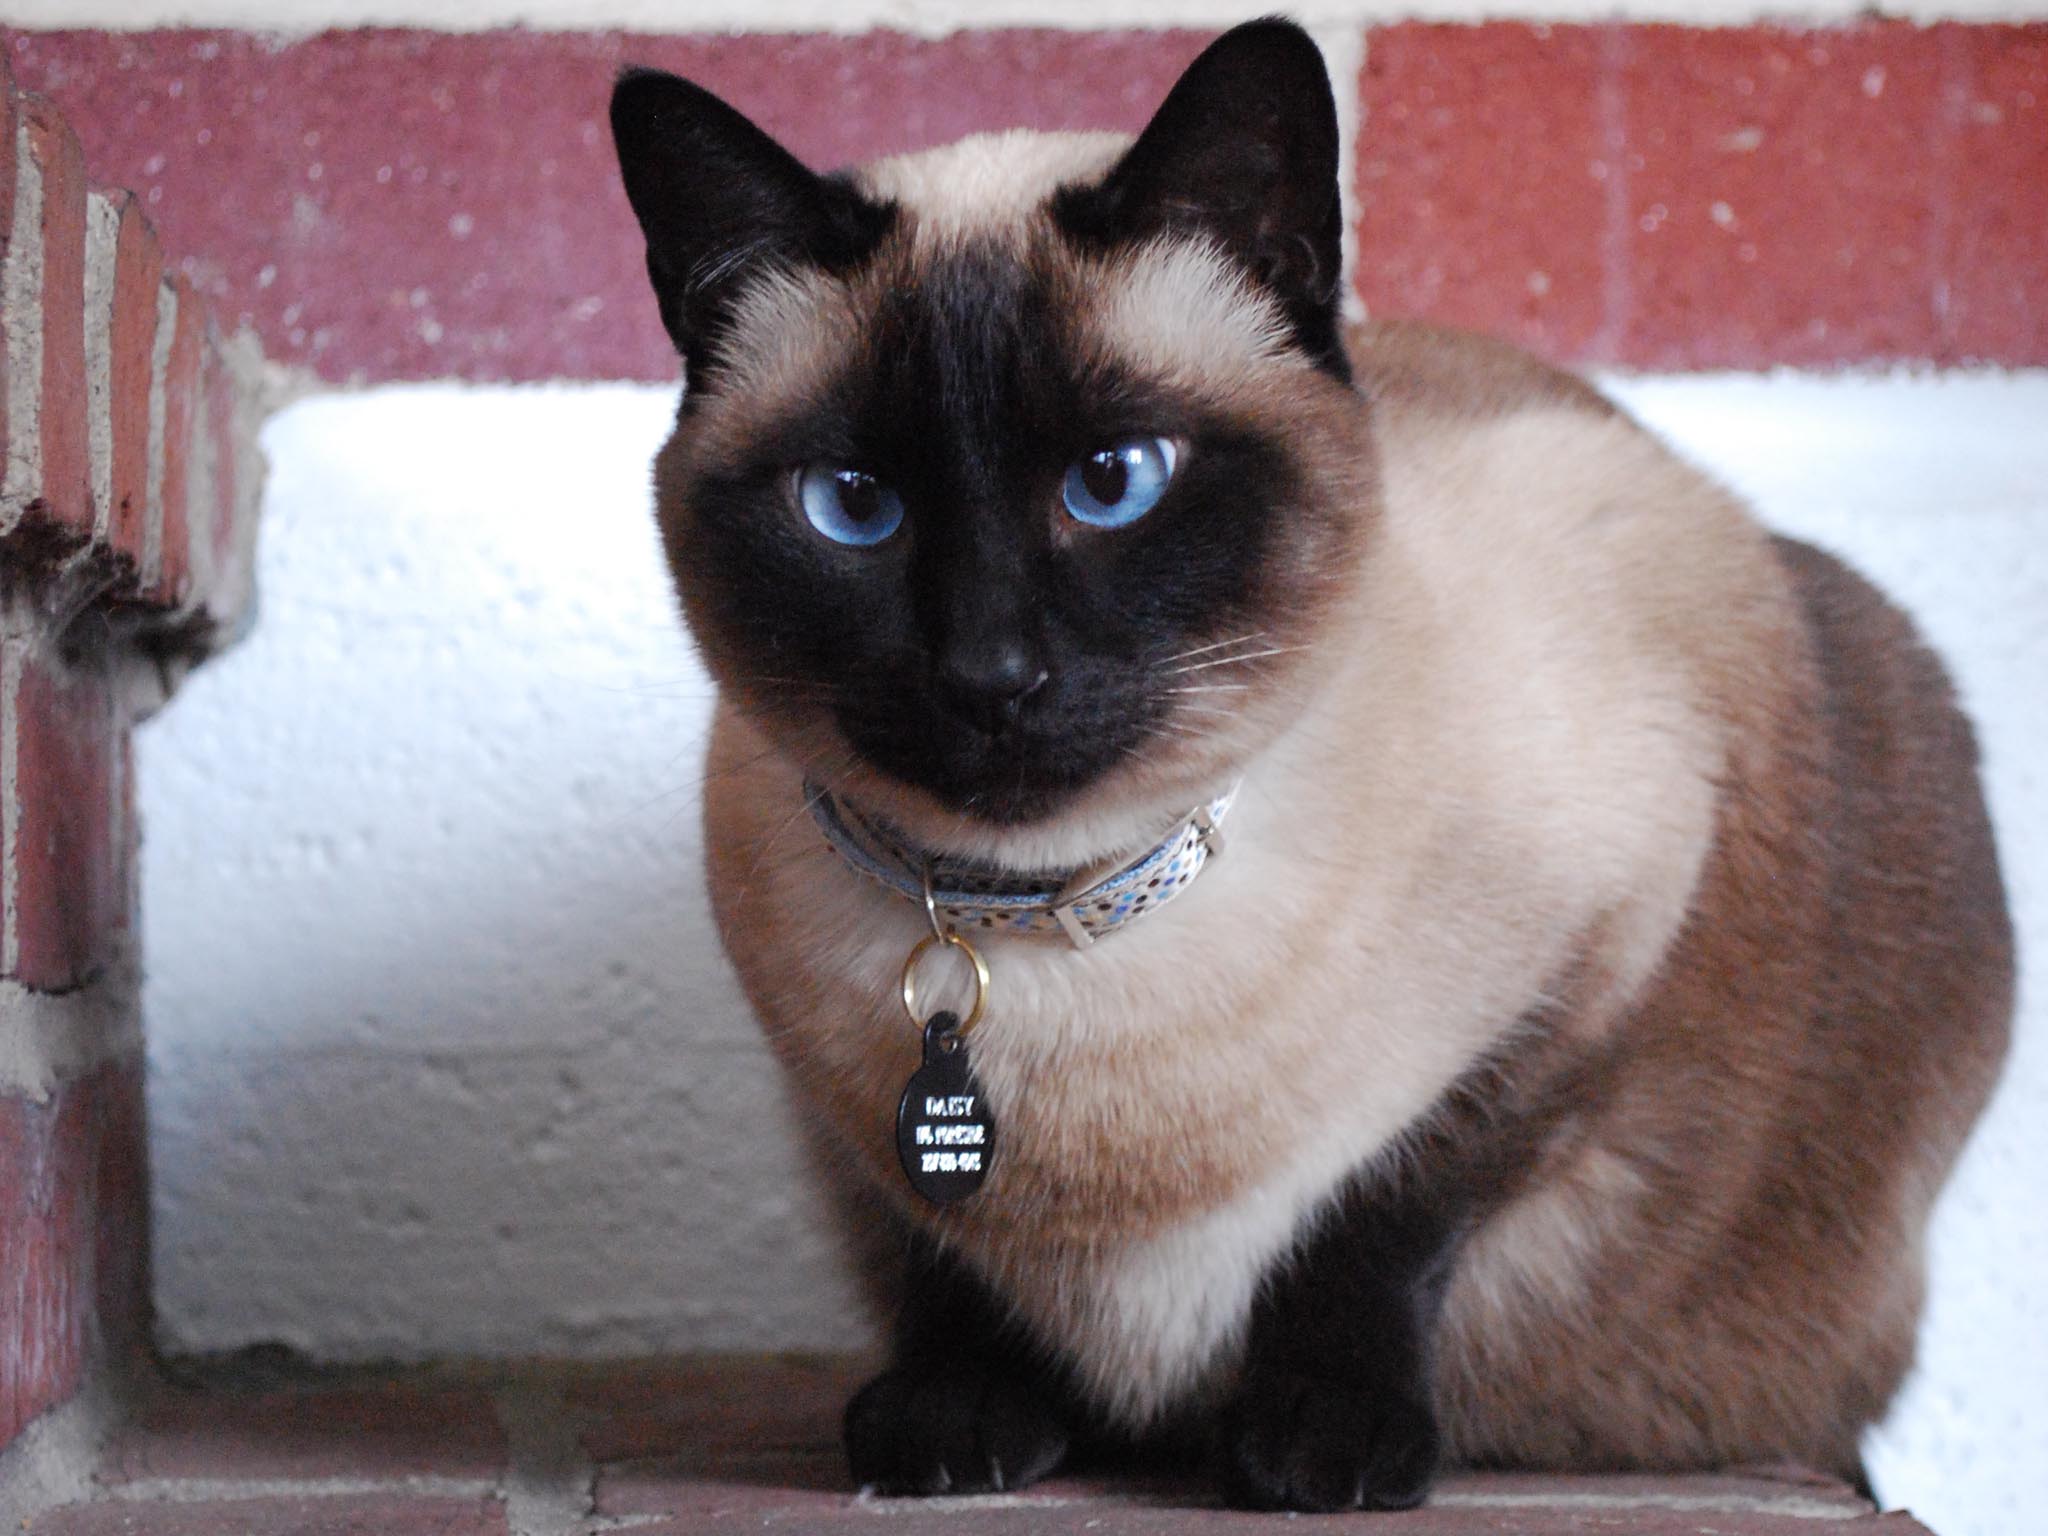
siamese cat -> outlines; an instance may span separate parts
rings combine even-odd
[[[2013,994],[2012,942],[1970,734],[1940,667],[1902,615],[1834,558],[1770,533],[1583,382],[1493,342],[1408,323],[1342,323],[1337,123],[1323,62],[1303,31],[1272,19],[1227,32],[1193,63],[1140,135],[1003,133],[819,176],[719,99],[673,76],[634,69],[617,82],[611,122],[662,318],[686,365],[680,414],[655,470],[659,523],[685,616],[719,689],[705,806],[710,889],[721,933],[894,1328],[892,1363],[847,1408],[845,1444],[858,1483],[928,1495],[1022,1487],[1083,1447],[1203,1443],[1232,1502],[1312,1510],[1413,1506],[1442,1465],[1687,1469],[1789,1458],[1847,1477],[1912,1358],[1927,1215],[2001,1062]]]

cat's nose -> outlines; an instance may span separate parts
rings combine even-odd
[[[1050,675],[1032,649],[1019,640],[999,640],[976,645],[951,647],[941,661],[941,681],[950,707],[971,723],[994,735],[1014,721],[1026,700],[1042,689]]]

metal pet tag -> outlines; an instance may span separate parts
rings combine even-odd
[[[910,1185],[920,1196],[938,1206],[967,1198],[979,1189],[993,1161],[995,1124],[971,1065],[957,1015],[941,1010],[924,1025],[923,1066],[909,1079],[899,1104],[897,1134],[899,1156]]]

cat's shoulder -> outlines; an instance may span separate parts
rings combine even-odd
[[[1496,338],[1419,321],[1383,319],[1353,323],[1346,331],[1347,349],[1358,385],[1373,398],[1434,414],[1479,417],[1507,415],[1533,409],[1557,409],[1613,418],[1618,408],[1583,379]]]

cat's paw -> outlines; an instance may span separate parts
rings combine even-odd
[[[869,1382],[849,1403],[844,1420],[845,1445],[853,1478],[858,1484],[891,1494],[935,1495],[989,1492],[1021,1488],[1057,1468],[1069,1446],[1069,1429],[1042,1394],[975,1362],[953,1361],[917,1368],[894,1368]]]
[[[1440,1455],[1440,1438],[1431,1408],[1412,1396],[1373,1393],[1295,1373],[1275,1373],[1250,1382],[1226,1412],[1219,1429],[1224,1493],[1238,1507],[1312,1511],[1405,1509],[1420,1504],[1427,1495]]]

